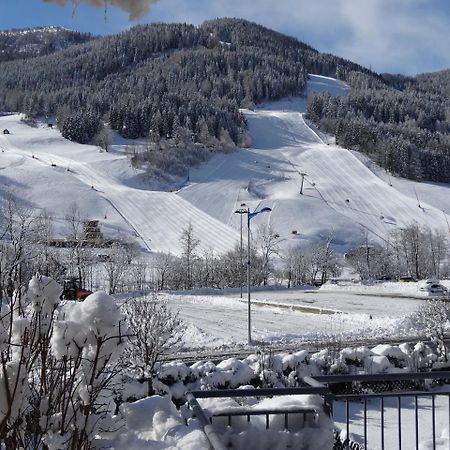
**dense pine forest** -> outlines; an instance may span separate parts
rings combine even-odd
[[[330,55],[323,55],[298,41],[249,22],[233,19],[223,19],[206,22],[200,27],[183,24],[162,24],[139,26],[118,35],[98,39],[41,57],[3,63],[0,75],[0,109],[25,112],[29,115],[57,114],[59,127],[67,138],[80,142],[88,142],[98,130],[101,120],[108,120],[112,128],[128,138],[151,135],[161,138],[185,132],[198,142],[210,145],[216,144],[228,134],[234,143],[239,144],[245,131],[244,117],[239,113],[239,107],[253,107],[255,103],[288,95],[303,94],[308,71],[334,75],[339,65],[342,71],[363,70],[363,68]]]
[[[308,100],[307,117],[314,121],[322,130],[335,134],[337,143],[345,147],[358,150],[368,155],[388,171],[410,179],[450,182],[450,70],[432,74],[426,74],[413,78],[391,75],[383,75],[384,83],[364,75],[350,82],[352,89],[348,97],[333,98],[327,94],[314,95]]]
[[[196,142],[212,148],[234,145],[243,146],[248,145],[245,120],[238,108],[251,108],[263,101],[304,93],[308,73],[332,76],[348,82],[352,88],[348,97],[336,98],[323,94],[312,96],[308,106],[308,117],[326,131],[336,135],[338,143],[368,154],[388,170],[409,178],[450,181],[450,125],[449,121],[450,97],[450,72],[409,77],[375,73],[349,61],[319,52],[295,39],[241,19],[216,19],[197,27],[185,24],[164,24],[140,25],[117,35],[99,38],[78,34],[67,40],[67,29],[63,47],[54,43],[35,53],[26,53],[19,44],[27,33],[9,34],[9,48],[16,48],[9,58],[4,51],[0,69],[0,110],[23,112],[30,116],[56,115],[59,128],[66,138],[83,143],[90,142],[101,134],[104,122],[126,138],[146,137],[153,143],[176,142],[179,149]],[[8,32],[0,35],[0,46],[6,42]],[[17,46],[11,41],[15,34]]]
[[[16,29],[0,31],[0,62],[18,59],[26,59],[30,57],[45,55],[70,47],[70,46],[83,43],[94,38],[90,33],[83,33],[70,30],[60,27],[48,26],[50,27],[39,27],[31,29]]]

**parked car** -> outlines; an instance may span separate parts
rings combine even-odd
[[[426,292],[434,294],[446,294],[449,290],[438,281],[440,280],[434,279],[428,279],[424,281],[423,281],[419,287],[419,291],[424,292]]]
[[[446,291],[448,291],[446,287],[440,284],[430,284],[429,287],[429,292],[434,293],[441,293],[443,294],[448,292]]]

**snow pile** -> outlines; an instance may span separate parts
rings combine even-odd
[[[258,402],[255,398],[244,399],[239,403],[232,399],[221,398],[217,399],[200,399],[199,401],[206,414],[210,416],[220,412],[243,410],[254,411],[268,409],[276,411],[292,411],[296,409],[315,410],[305,417],[302,413],[290,413],[289,431],[285,430],[284,414],[270,416],[270,430],[265,430],[265,416],[253,416],[248,424],[246,416],[233,418],[232,427],[228,427],[227,418],[214,418],[212,423],[215,430],[221,438],[224,445],[232,444],[234,448],[253,450],[296,448],[308,450],[321,450],[331,449],[333,444],[333,424],[331,419],[323,413],[323,401],[319,396],[305,395],[268,398]],[[155,395],[132,403],[122,404],[119,412],[123,426],[117,433],[103,433],[97,444],[118,450],[171,449],[196,450],[206,450],[210,448],[208,441],[192,411],[183,407],[179,412],[169,398]]]
[[[437,438],[435,444],[434,444],[432,439],[424,441],[420,443],[420,448],[423,450],[448,450],[450,447],[450,440],[447,435],[449,435],[448,430],[444,429],[441,436]]]
[[[321,286],[318,290],[323,291],[341,291],[368,294],[372,293],[378,295],[395,295],[408,297],[411,296],[416,296],[419,292],[420,283],[414,282],[379,281],[375,280],[369,281],[362,281],[356,282],[343,280],[336,283],[329,281]]]
[[[330,417],[323,413],[323,402],[320,397],[311,395],[294,395],[279,397],[267,398],[256,403],[254,399],[246,399],[239,403],[233,399],[200,399],[199,402],[210,414],[228,412],[268,410],[287,412],[302,409],[314,409],[318,414],[309,413],[305,416],[301,413],[292,412],[289,416],[289,432],[285,428],[285,414],[270,415],[270,428],[266,429],[266,415],[253,415],[248,423],[246,415],[233,417],[232,422],[232,427],[228,427],[228,417],[214,418],[212,424],[223,440],[226,445],[235,448],[254,450],[297,448],[308,450],[320,450],[333,449],[333,423]]]
[[[248,365],[243,362],[238,360],[235,358],[230,358],[220,363],[216,366],[220,374],[225,375],[226,383],[230,388],[235,388],[248,382],[248,380],[254,377],[254,373]]]
[[[205,450],[209,449],[209,444],[205,435],[198,427],[196,421],[191,421],[187,427],[180,413],[168,397],[152,396],[133,403],[126,403],[120,406],[120,411],[126,425],[117,435],[112,437],[109,445],[113,444],[115,450],[132,450],[162,449]]]

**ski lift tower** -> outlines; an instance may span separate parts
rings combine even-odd
[[[303,172],[299,172],[299,173],[301,176],[302,177],[301,180],[300,194],[301,195],[303,195],[303,189],[305,176],[307,176],[307,173]]]

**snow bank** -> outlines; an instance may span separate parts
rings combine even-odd
[[[220,412],[242,409],[255,411],[267,409],[285,411],[292,411],[296,409],[313,409],[319,413],[308,414],[306,420],[302,413],[291,413],[290,418],[289,431],[285,430],[284,414],[270,416],[270,429],[266,431],[265,416],[253,416],[249,424],[246,417],[234,417],[231,429],[226,418],[213,418],[213,426],[225,445],[233,444],[233,448],[253,450],[296,448],[307,450],[324,450],[331,449],[333,445],[333,424],[331,419],[323,413],[323,402],[320,397],[308,395],[267,398],[259,402],[254,399],[245,399],[241,405],[232,399],[200,399],[199,402],[208,416]],[[126,403],[120,406],[120,415],[124,426],[114,435],[103,436],[97,443],[115,450],[173,449],[194,450],[209,450],[210,446],[196,419],[192,417],[192,412],[183,408],[179,412],[168,397],[152,396],[133,403]]]
[[[266,429],[266,415],[252,416],[249,423],[246,416],[238,416],[232,418],[232,427],[228,427],[228,417],[213,418],[213,424],[215,429],[223,438],[225,445],[230,445],[234,448],[253,450],[297,448],[308,450],[320,450],[333,449],[333,421],[323,413],[323,402],[320,397],[311,395],[294,395],[281,397],[267,398],[255,403],[253,399],[245,400],[240,403],[228,398],[220,399],[200,399],[199,403],[211,415],[221,412],[238,411],[278,410],[284,412],[299,409],[314,409],[318,414],[308,414],[305,419],[302,413],[291,413],[289,417],[289,431],[285,430],[285,419],[284,414],[276,415],[270,415],[270,428]]]
[[[192,421],[186,426],[185,422],[180,413],[168,397],[152,396],[133,403],[125,403],[119,408],[125,422],[125,426],[112,442],[109,442],[109,447],[118,450],[176,449],[191,450],[209,450],[209,444],[206,437],[198,426],[196,421]]]

